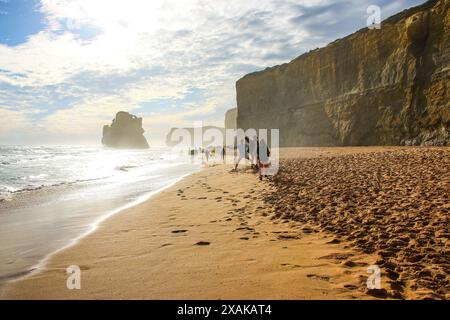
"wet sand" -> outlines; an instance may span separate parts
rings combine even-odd
[[[144,203],[119,213],[101,224],[98,230],[71,247],[53,256],[42,271],[2,288],[2,299],[351,299],[392,298],[448,297],[440,291],[415,287],[413,278],[400,277],[403,283],[400,291],[393,287],[391,269],[405,266],[391,256],[384,261],[379,246],[392,240],[380,237],[380,241],[363,238],[362,226],[375,226],[351,219],[350,210],[362,215],[373,192],[359,181],[374,181],[347,175],[359,173],[357,164],[374,158],[373,163],[384,163],[386,168],[392,168],[391,179],[381,177],[381,189],[393,202],[384,205],[394,207],[402,194],[395,188],[408,187],[409,173],[402,172],[397,154],[407,154],[428,166],[435,160],[440,169],[422,177],[421,192],[433,184],[443,187],[448,186],[448,169],[449,149],[442,148],[430,161],[426,152],[413,149],[391,148],[309,148],[283,150],[282,171],[274,181],[259,182],[255,174],[242,168],[236,173],[230,172],[231,166],[217,165],[190,176]],[[425,192],[423,202],[431,196],[436,208],[424,217],[414,204],[423,205],[408,193],[403,194],[412,204],[407,211],[409,215],[420,217],[432,227],[425,236],[431,237],[431,231],[443,236],[444,248],[427,243],[426,248],[448,252],[448,241],[441,229],[441,218],[436,220],[433,216],[448,217],[448,202],[442,203],[442,195]],[[368,291],[366,285],[367,267],[376,263],[382,264],[382,290]],[[81,272],[81,290],[68,290],[66,268],[71,265],[79,265]],[[322,220],[320,215],[313,213],[320,205],[321,211],[339,207],[334,219]],[[384,227],[405,228],[401,219],[396,216]],[[448,285],[448,262],[439,265],[439,278],[444,274]],[[355,192],[359,190],[355,201],[340,196],[340,192]],[[359,238],[372,244],[375,250],[365,250],[364,246],[357,246]],[[403,168],[415,168],[410,157],[405,156]],[[407,232],[384,230],[385,235],[411,235]],[[363,171],[372,178],[376,167],[367,165]],[[424,269],[433,269],[427,256],[423,261]],[[442,194],[448,200],[448,188]],[[345,233],[353,229],[361,234]],[[397,186],[388,194],[389,186]],[[383,251],[392,253],[391,246]]]

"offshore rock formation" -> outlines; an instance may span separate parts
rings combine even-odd
[[[139,118],[126,112],[121,111],[117,113],[110,126],[106,124],[103,128],[103,133],[102,144],[109,147],[118,148],[145,149],[149,148],[148,142],[143,135],[144,131],[142,127],[142,118]]]
[[[233,109],[228,110],[225,115],[225,129],[237,129],[237,108],[233,108]]]
[[[182,144],[185,146],[195,147],[193,146],[199,147],[198,143],[195,140],[195,128],[171,128],[170,132],[166,136],[166,146],[173,147]],[[225,129],[220,127],[212,126],[204,126],[201,128],[197,128],[202,130],[200,134],[201,143],[203,147],[206,147],[213,144],[219,145],[223,143],[214,138],[220,136],[223,140],[225,137]]]
[[[280,128],[280,146],[332,146],[355,145],[450,145],[450,105],[449,101],[450,67],[450,0],[434,0],[402,12],[382,22],[381,29],[363,29],[343,39],[337,40],[325,47],[302,55],[289,63],[247,75],[236,83],[238,111],[238,128]]]

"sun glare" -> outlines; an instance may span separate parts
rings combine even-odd
[[[98,27],[107,32],[119,29],[127,29],[131,31],[141,31],[150,32],[155,30],[158,26],[159,21],[164,3],[164,1],[160,0],[145,1],[139,0],[127,1],[126,3],[115,1],[102,1],[80,0],[82,1],[72,2],[67,8],[66,15],[72,19],[79,19],[81,23],[86,23]]]

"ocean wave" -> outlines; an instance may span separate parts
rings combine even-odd
[[[115,170],[127,172],[130,169],[138,167],[136,166],[129,166],[123,165],[125,166],[119,166],[115,168]]]
[[[31,179],[33,180],[40,179],[48,177],[48,174],[43,173],[41,174],[35,175],[31,175],[27,177],[27,179]]]
[[[20,192],[29,192],[41,189],[86,182],[103,179],[110,179],[116,183],[121,179],[132,179],[138,177],[144,177],[149,173],[173,163],[179,159],[168,149],[163,148],[150,150],[124,150],[108,149],[98,146],[0,146],[0,186],[6,186],[0,192],[0,198],[10,197],[14,194]]]
[[[35,268],[31,268],[26,270],[10,274],[4,275],[0,275],[0,284],[3,283],[8,282],[8,281],[21,278],[35,271],[37,269]]]
[[[11,195],[19,189],[8,186],[4,185],[0,185],[0,202],[11,200]]]
[[[100,177],[102,178],[82,179],[71,181],[63,182],[59,182],[51,184],[31,185],[24,186],[16,188],[8,186],[0,185],[0,199],[6,196],[6,200],[10,200],[10,196],[14,194],[18,194],[27,192],[31,192],[49,188],[57,187],[68,186],[74,185],[79,183],[83,183],[102,180],[109,177]]]
[[[0,193],[3,192],[7,192],[12,193],[18,190],[19,189],[10,186],[4,185],[0,185]]]

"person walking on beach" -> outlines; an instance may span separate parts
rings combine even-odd
[[[221,152],[222,161],[225,163],[226,149],[225,145],[224,147],[223,145]]]
[[[233,170],[237,171],[237,170],[239,163],[241,160],[246,158],[246,145],[244,141],[244,140],[241,139],[240,143],[237,146],[238,155],[238,159],[235,165],[235,169]]]
[[[259,179],[262,180],[262,178],[267,176],[266,173],[271,164],[270,159],[270,150],[265,140],[263,138],[258,145],[258,152],[257,150],[258,158]]]
[[[206,148],[205,151],[206,162],[210,161],[209,160],[210,153],[209,149]]]
[[[257,155],[257,151],[258,137],[254,135],[253,139],[250,139],[249,144],[249,159],[251,163],[251,167],[252,169],[256,169],[257,167],[257,160],[258,156]]]
[[[249,148],[250,144],[250,140],[248,136],[246,136],[245,139],[245,159],[249,160],[250,158]]]

